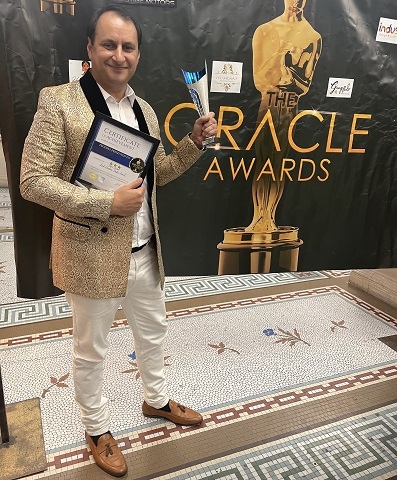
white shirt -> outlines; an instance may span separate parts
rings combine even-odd
[[[139,130],[139,125],[132,107],[135,100],[135,94],[130,85],[127,85],[125,96],[118,102],[98,84],[99,88],[103,95],[112,117],[115,119],[133,127]],[[146,244],[154,233],[152,212],[149,206],[149,198],[147,186],[147,180],[145,177],[143,184],[145,187],[145,191],[144,200],[141,209],[135,214],[133,230],[133,240],[132,247],[137,247]]]

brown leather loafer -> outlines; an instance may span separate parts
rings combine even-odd
[[[122,453],[112,435],[107,433],[102,435],[98,440],[97,447],[90,436],[89,436],[86,431],[85,436],[92,453],[94,460],[99,467],[109,474],[118,477],[123,476],[127,471],[127,466]]]
[[[145,416],[150,417],[159,417],[167,419],[176,424],[181,425],[188,426],[197,425],[201,423],[203,419],[201,414],[172,400],[169,400],[170,412],[163,411],[150,406],[144,400],[142,407],[142,411]]]

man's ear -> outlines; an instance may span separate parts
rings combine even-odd
[[[90,60],[91,60],[91,54],[93,46],[92,43],[91,39],[88,36],[87,51],[88,55]]]

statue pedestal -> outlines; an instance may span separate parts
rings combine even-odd
[[[298,238],[298,227],[282,226],[273,232],[247,232],[241,227],[229,229],[224,231],[224,240],[216,246],[220,250],[218,270],[218,275],[257,273],[264,273],[288,271],[297,271],[298,264],[299,248],[304,242]]]

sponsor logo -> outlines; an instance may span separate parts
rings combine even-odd
[[[114,0],[114,3],[116,3],[128,5],[132,4],[159,7],[176,7],[177,5],[177,0]]]
[[[385,18],[381,17],[380,19],[376,37],[376,41],[397,44],[397,20],[393,19]]]
[[[344,98],[351,98],[353,87],[354,79],[330,77],[328,84],[327,97]]]
[[[211,86],[211,92],[234,93],[240,93],[241,84],[242,76],[242,62],[229,62],[213,61],[212,77]]]

